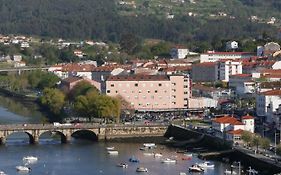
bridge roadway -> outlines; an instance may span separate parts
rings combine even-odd
[[[39,139],[41,135],[47,132],[55,133],[61,136],[61,142],[66,143],[70,141],[74,133],[79,133],[86,132],[90,133],[95,136],[93,139],[104,140],[116,138],[139,137],[163,136],[168,128],[168,125],[160,124],[138,125],[110,124],[104,125],[89,123],[80,123],[78,124],[62,124],[58,126],[51,124],[20,124],[0,125],[0,143],[5,145],[6,140],[11,134],[20,132],[25,133],[29,136],[29,143],[34,144],[39,143]]]
[[[0,72],[18,72],[20,73],[21,71],[25,71],[40,70],[47,70],[51,67],[49,66],[40,67],[30,66],[25,66],[23,67],[16,67],[4,68],[0,68]]]

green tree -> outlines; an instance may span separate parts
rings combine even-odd
[[[139,39],[136,35],[132,34],[123,34],[121,37],[121,39],[119,43],[121,48],[121,50],[122,50],[129,54],[133,54],[136,50],[137,48],[140,44],[140,37]]]
[[[85,95],[90,92],[93,91],[98,92],[98,89],[94,86],[88,82],[86,81],[82,81],[78,83],[77,83],[71,90],[68,95],[69,99],[73,101],[75,98],[81,95]]]
[[[242,140],[247,143],[247,145],[251,142],[253,138],[253,134],[251,132],[247,131],[243,131],[241,137]]]
[[[256,134],[256,135],[253,136],[252,142],[253,146],[256,146],[256,150],[258,151],[260,144],[261,146],[262,141],[261,136]]]
[[[261,147],[264,149],[266,149],[270,147],[270,140],[267,138],[261,138]]]
[[[60,80],[60,78],[54,74],[50,72],[46,72],[48,73],[43,73],[41,79],[38,84],[38,88],[41,89],[47,88],[51,88],[55,87],[55,86]]]
[[[63,92],[57,89],[49,88],[47,88],[43,90],[43,95],[40,99],[41,104],[42,104],[48,108],[49,110],[55,114],[60,114],[63,107],[64,107],[65,101],[65,96]]]

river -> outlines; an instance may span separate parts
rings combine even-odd
[[[154,150],[149,151],[152,152],[163,153],[163,158],[167,157],[177,159],[177,164],[167,164],[161,163],[162,158],[154,158],[154,156],[146,156],[139,148],[143,145],[140,143],[129,143],[95,142],[76,140],[74,138],[70,144],[60,144],[60,142],[47,136],[41,139],[39,145],[29,145],[27,135],[23,134],[16,134],[9,137],[5,146],[0,146],[0,169],[11,175],[18,174],[15,167],[23,164],[22,157],[30,155],[37,156],[39,159],[36,164],[31,165],[32,171],[28,174],[37,175],[97,175],[101,174],[108,175],[128,175],[141,174],[136,172],[137,167],[142,166],[148,169],[148,173],[144,173],[142,174],[157,175],[179,175],[180,172],[187,172],[189,167],[193,164],[203,162],[194,155],[191,160],[182,160],[183,155],[176,153],[176,149],[160,145]],[[1,124],[8,123],[39,123],[45,120],[44,116],[35,108],[25,106],[15,100],[0,96],[0,120]],[[230,165],[219,162],[211,161],[215,164],[215,168],[205,170],[205,175],[222,175],[225,168],[230,169]],[[113,146],[119,151],[119,154],[115,156],[107,154],[106,147]],[[128,160],[131,156],[137,157],[140,161],[140,163],[129,163]],[[115,165],[121,162],[127,162],[129,166],[123,169]]]

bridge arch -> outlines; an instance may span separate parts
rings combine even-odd
[[[96,141],[98,140],[98,136],[94,131],[87,129],[80,129],[75,131],[70,135],[73,137],[77,139],[83,139],[87,140]]]
[[[68,138],[67,138],[66,134],[62,133],[64,132],[59,131],[55,130],[57,131],[45,131],[41,133],[40,134],[38,138],[38,143],[41,137],[42,139],[42,135],[43,136],[47,134],[50,134],[51,137],[59,136],[60,138],[61,143],[66,143],[68,142]]]
[[[25,137],[23,137],[27,135],[28,136],[28,140],[29,144],[33,144],[36,143],[36,140],[32,134],[27,131],[11,131],[6,133],[6,137],[4,138],[2,138],[2,143],[6,143],[8,141],[6,140],[13,139],[15,138],[10,138],[16,135],[20,139],[24,141]],[[21,135],[24,134],[26,135]]]

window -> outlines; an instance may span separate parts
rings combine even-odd
[[[152,94],[151,99],[154,99],[154,96]]]
[[[155,90],[155,94],[156,93],[159,91]]]
[[[158,84],[160,88],[162,85],[161,83]]]
[[[184,85],[184,88],[188,88],[188,86],[186,85]]]
[[[150,90],[147,90],[147,93],[150,93]]]
[[[117,89],[115,92],[118,93]]]
[[[172,89],[172,92],[176,92],[176,89]]]
[[[186,92],[185,90],[184,94],[188,94],[187,90]]]
[[[110,93],[110,90],[107,90],[107,93]]]
[[[146,99],[146,96],[143,96],[143,99]]]
[[[176,96],[174,95],[171,97],[176,98]]]
[[[139,90],[139,93],[141,93],[141,90]]]
[[[114,84],[109,85],[112,87],[114,87]]]
[[[175,86],[176,84],[177,83],[173,83],[171,84]]]
[[[138,83],[135,83],[135,87],[138,87]]]
[[[173,102],[171,103],[175,105],[176,103],[177,102]]]

